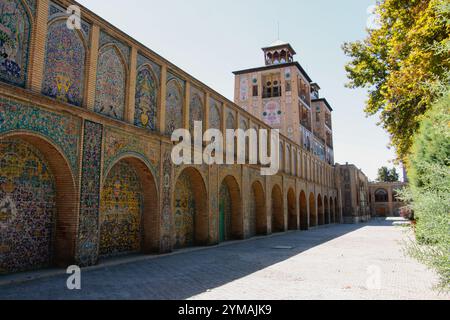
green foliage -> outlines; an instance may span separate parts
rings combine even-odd
[[[404,200],[410,202],[416,218],[416,233],[417,243],[412,243],[409,249],[411,255],[436,270],[441,278],[440,287],[445,290],[450,290],[450,87],[443,98],[436,103],[421,124],[420,131],[415,137],[409,164],[409,169],[411,181],[411,185],[403,195]]]
[[[391,169],[386,168],[388,167],[383,167],[378,170],[378,176],[377,181],[380,182],[398,182],[399,180],[399,175],[395,167]]]
[[[347,87],[354,88],[365,88],[369,90],[369,97],[366,107],[366,112],[370,115],[380,114],[381,124],[390,134],[400,160],[405,161],[411,149],[413,136],[417,131],[423,116],[442,91],[436,90],[437,84],[442,83],[448,84],[450,64],[450,6],[447,0],[383,0],[378,3],[377,9],[380,19],[381,28],[369,31],[366,40],[343,44],[343,50],[353,60],[345,67],[350,81]]]

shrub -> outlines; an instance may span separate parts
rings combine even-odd
[[[409,160],[409,168],[411,185],[403,194],[404,200],[409,202],[416,218],[415,231],[417,241],[409,246],[409,253],[414,257],[437,271],[440,278],[440,288],[446,291],[450,291],[450,87],[446,93],[433,107],[421,123],[421,129],[414,139],[414,145],[412,154]]]

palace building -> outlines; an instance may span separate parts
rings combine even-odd
[[[159,254],[193,246],[204,246],[291,230],[306,230],[317,226],[344,222],[341,171],[334,166],[332,108],[326,99],[319,97],[320,88],[294,59],[296,53],[290,45],[279,41],[263,49],[265,66],[236,72],[236,94],[234,103],[82,6],[80,28],[68,29],[66,9],[77,2],[66,0],[0,0],[0,274],[75,264],[82,266],[95,265],[103,258],[130,253]],[[205,128],[230,129],[234,128],[281,129],[280,147],[282,164],[277,176],[261,176],[259,165],[175,166],[171,160],[171,133],[178,128],[192,129],[194,121],[203,121]]]

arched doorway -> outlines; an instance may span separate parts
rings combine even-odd
[[[341,223],[341,220],[339,207],[338,203],[337,198],[334,199],[335,213],[335,222],[337,223]]]
[[[324,209],[321,195],[319,193],[317,202],[318,210],[318,225],[324,225]]]
[[[273,188],[272,193],[272,233],[284,232],[285,230],[284,215],[283,202],[283,198],[281,188],[277,185],[276,184]]]
[[[309,206],[310,224],[309,222],[310,227],[314,227],[317,226],[317,213],[316,206],[315,195],[312,193],[311,192],[309,199]]]
[[[302,191],[300,195],[300,229],[303,230],[308,230],[308,215],[307,202],[306,195],[304,191]]]
[[[76,229],[78,215],[76,197],[67,195],[77,195],[76,189],[70,167],[61,152],[45,139],[35,135],[27,134],[19,134],[0,138],[0,242],[2,246],[2,258],[0,262],[0,273],[12,273],[45,268],[54,265],[63,267],[74,263],[76,239]]]
[[[336,223],[335,222],[335,215],[334,202],[332,198],[330,198],[330,219],[332,224]]]
[[[324,221],[326,225],[330,224],[330,213],[329,206],[328,197],[325,196],[324,201]]]
[[[267,220],[265,200],[265,195],[264,190],[261,183],[257,181],[252,184],[251,191],[249,202],[249,238],[257,235],[267,235]]]
[[[174,248],[177,249],[200,245],[206,245],[208,242],[208,223],[207,200],[207,191],[201,174],[195,168],[185,168],[177,180],[175,190],[173,208],[174,206]]]
[[[159,229],[155,226],[158,220],[157,211],[158,200],[155,181],[148,167],[139,159],[132,157],[125,157],[114,164],[109,171],[106,176],[101,193],[100,210],[100,249],[99,253],[101,257],[105,257],[138,252],[149,253],[157,250]]]
[[[297,211],[296,198],[295,193],[293,189],[290,189],[288,193],[288,229],[291,230],[298,230],[298,216]]]
[[[222,182],[220,190],[219,213],[219,241],[222,242],[237,239],[242,239],[244,234],[243,229],[243,219],[241,207],[241,199],[239,186],[235,178],[231,176],[227,176]]]

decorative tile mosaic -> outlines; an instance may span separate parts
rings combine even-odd
[[[166,125],[165,131],[166,135],[171,136],[174,130],[183,128],[183,103],[184,97],[183,90],[178,80],[173,79],[168,81],[167,85],[166,102],[165,127]]]
[[[175,187],[174,202],[174,238],[175,236],[174,245],[176,249],[192,246],[194,245],[195,236],[194,235],[195,227],[194,223],[196,206],[195,207],[194,191],[189,177],[186,173],[182,173],[178,179]]]
[[[232,239],[232,204],[231,195],[228,186],[223,182],[220,189],[219,212],[219,242],[227,241]]]
[[[96,87],[95,111],[115,119],[124,120],[125,102],[126,69],[115,46],[105,46],[100,50],[98,59]]]
[[[153,71],[146,65],[145,65],[139,69],[137,73],[135,101],[135,117],[134,121],[135,125],[152,131],[156,131],[157,119],[158,86]]]
[[[144,65],[149,65],[151,68],[159,84],[160,81],[161,75],[161,66],[149,59],[141,54],[138,53],[137,58],[137,69],[139,69]]]
[[[194,127],[194,122],[197,121],[203,122],[204,120],[204,107],[202,94],[197,90],[193,89],[191,89],[190,103],[189,110],[189,119],[190,117],[189,126],[190,124],[189,130],[190,128],[191,133],[193,133]]]
[[[49,2],[49,8],[48,21],[51,21],[58,18],[68,18],[73,13],[68,13],[67,10],[57,4],[53,2]],[[81,20],[81,30],[84,35],[88,40],[91,28],[90,24],[86,22],[83,20]],[[64,23],[66,24],[67,19],[64,19]]]
[[[172,227],[173,223],[172,222],[172,212],[173,176],[173,164],[171,158],[171,153],[169,147],[168,149],[164,151],[163,164],[162,197],[161,228],[161,241],[160,248],[161,252],[171,252],[173,244]]]
[[[45,69],[43,80],[42,89],[43,94],[77,106],[81,106],[83,101],[84,75],[86,56],[85,48],[82,39],[77,31],[67,28],[65,20],[58,20],[49,25],[46,48]]]
[[[99,42],[99,48],[101,48],[107,45],[113,44],[114,45],[120,50],[124,57],[127,65],[129,64],[130,60],[130,51],[131,53],[130,47],[126,45],[120,41],[111,36],[107,33],[102,30],[100,33]]]
[[[7,133],[17,130],[25,130],[37,133],[42,135],[57,145],[64,154],[73,170],[75,175],[78,171],[79,145],[81,127],[81,123],[79,119],[74,117],[62,115],[47,111],[40,108],[28,106],[12,100],[8,100],[4,98],[0,98],[0,134]]]
[[[31,34],[31,21],[26,9],[21,0],[2,0],[0,10],[0,80],[16,85],[25,86],[27,77],[29,49],[29,45]],[[34,7],[34,0],[28,3]]]
[[[148,140],[144,140],[139,137],[122,131],[108,126],[105,130],[105,144],[104,167],[104,172],[111,170],[111,165],[124,154],[134,154],[144,162],[150,169],[155,178],[158,179],[160,175],[159,172],[159,162],[160,164],[159,156],[160,148],[159,143],[154,143]]]
[[[137,173],[134,168],[122,160],[112,168],[103,186],[101,195],[100,218],[100,256],[109,256],[124,253],[136,252],[140,251],[141,243],[141,222],[143,191]]]
[[[221,116],[220,105],[217,101],[212,98],[210,100],[210,104],[209,123],[209,128],[214,129],[221,129]]]
[[[56,191],[54,177],[43,155],[31,145],[21,140],[16,139],[12,140],[5,139],[0,141],[0,273],[11,273],[47,267],[51,264],[52,243],[56,209],[55,199]]]
[[[81,182],[80,207],[78,243],[77,260],[80,266],[87,266],[96,264],[98,257],[98,229],[100,198],[101,170],[102,142],[103,126],[93,122],[85,121],[84,130],[83,163],[82,167]]]

